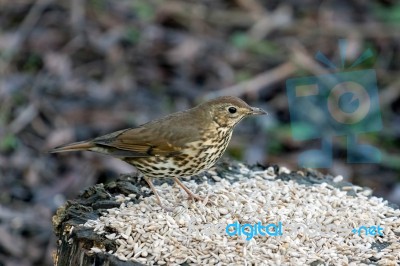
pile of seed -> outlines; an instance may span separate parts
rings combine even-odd
[[[323,263],[325,265],[363,265],[361,264],[396,265],[400,260],[400,210],[389,207],[387,202],[381,198],[367,196],[370,191],[359,191],[352,195],[327,183],[309,186],[276,178],[278,174],[290,172],[282,167],[277,174],[272,167],[264,171],[252,171],[243,165],[239,179],[231,184],[228,177],[221,178],[213,170],[208,171],[217,182],[211,185],[206,182],[199,184],[192,182],[184,183],[193,191],[204,196],[208,195],[204,202],[194,202],[187,199],[187,195],[178,187],[165,184],[157,187],[164,204],[174,204],[174,210],[170,212],[165,211],[156,204],[154,196],[145,198],[138,205],[130,201],[135,195],[116,197],[121,203],[119,208],[110,209],[97,220],[87,221],[83,226],[93,228],[95,232],[115,241],[117,245],[117,251],[107,251],[101,246],[93,247],[91,252],[107,252],[113,254],[123,261],[133,261],[145,264],[176,265],[184,263],[200,265],[227,264],[299,265]],[[225,227],[235,222],[254,225],[259,222],[263,225],[282,222],[282,236],[257,235],[246,241],[246,236],[229,236],[225,231]],[[364,230],[360,234],[351,232],[353,228],[379,226],[383,227],[382,235],[366,235]],[[333,182],[340,182],[342,178],[337,176]]]

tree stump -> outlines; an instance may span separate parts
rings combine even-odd
[[[105,185],[101,184],[86,189],[77,199],[69,201],[59,209],[53,219],[54,230],[58,238],[57,251],[54,257],[55,265],[61,266],[72,265],[157,265],[224,264],[263,263],[267,265],[311,265],[340,264],[358,265],[362,263],[381,265],[397,265],[400,260],[400,211],[398,207],[372,195],[370,188],[362,188],[343,181],[341,176],[333,177],[308,169],[304,169],[294,172],[282,167],[275,166],[265,167],[261,165],[247,166],[243,164],[225,162],[199,175],[190,178],[191,182],[186,184],[193,190],[203,195],[209,194],[205,202],[196,202],[186,199],[186,195],[170,182],[158,187],[163,202],[176,205],[171,213],[158,207],[144,180],[135,175],[123,175],[115,181]]]

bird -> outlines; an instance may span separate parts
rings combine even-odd
[[[124,129],[88,140],[63,145],[53,149],[49,152],[54,153],[76,151],[92,151],[116,157],[135,167],[143,176],[156,198],[157,203],[166,209],[162,203],[159,195],[152,182],[153,179],[161,179],[170,178],[186,192],[191,199],[204,200],[201,196],[195,194],[181,182],[179,178],[196,175],[212,167],[224,153],[230,141],[234,127],[244,118],[251,115],[259,115],[268,114],[263,109],[250,106],[240,98],[229,96],[222,96],[202,103],[188,110],[176,112],[159,119],[154,120],[133,128]]]

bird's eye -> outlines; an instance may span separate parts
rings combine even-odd
[[[234,107],[229,107],[228,110],[231,114],[236,113],[237,109]]]

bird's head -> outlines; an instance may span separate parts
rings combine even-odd
[[[220,126],[229,128],[233,127],[245,117],[251,115],[262,115],[268,113],[260,108],[250,106],[242,100],[236,97],[228,96],[222,96],[224,97],[219,97],[204,103],[199,106],[208,112],[213,120]]]

